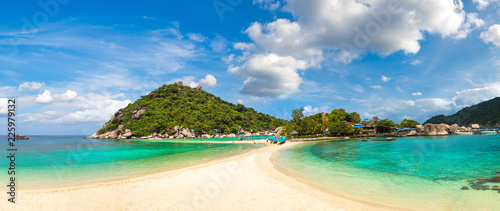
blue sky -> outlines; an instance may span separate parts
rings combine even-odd
[[[180,80],[191,86],[201,85],[205,90],[234,103],[240,103],[276,117],[289,119],[292,108],[305,107],[307,115],[339,108],[358,112],[364,118],[378,117],[391,119],[397,122],[409,118],[422,122],[436,114],[451,114],[462,108],[500,95],[500,0],[451,1],[388,0],[374,1],[323,0],[301,1],[297,0],[211,1],[109,1],[103,2],[60,0],[43,0],[29,3],[12,1],[3,3],[0,28],[0,116],[6,116],[6,98],[18,98],[18,132],[29,134],[67,134],[90,135],[102,126],[115,111],[160,86]]]

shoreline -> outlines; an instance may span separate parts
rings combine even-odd
[[[362,205],[367,206],[372,210],[413,210],[407,208],[397,207],[381,203],[375,203],[355,198],[344,195],[340,193],[329,190],[308,182],[298,177],[291,175],[284,170],[276,164],[276,158],[281,151],[293,146],[289,146],[284,148],[280,149],[273,153],[269,159],[272,164],[274,169],[281,174],[298,183],[303,184],[320,192],[326,194],[316,194],[316,198],[317,197],[325,201],[329,201],[336,204],[338,203],[338,200],[347,200],[358,203]],[[337,139],[340,140],[345,140],[343,139]],[[323,141],[328,141],[327,139]],[[303,142],[306,143],[308,142]]]
[[[388,207],[371,204],[332,194],[299,181],[279,171],[271,160],[272,155],[281,150],[301,143],[288,143],[284,145],[269,145],[240,154],[218,159],[201,164],[149,175],[117,181],[61,188],[53,188],[32,190],[20,189],[18,200],[15,205],[7,205],[7,208],[36,209],[57,209],[74,207],[81,209],[135,209],[143,206],[142,202],[147,201],[151,203],[150,209],[186,209],[190,210],[199,209],[217,210],[224,209],[241,209],[245,210],[266,209],[316,209],[341,210],[345,209],[356,210],[388,209]]]

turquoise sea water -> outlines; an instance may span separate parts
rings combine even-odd
[[[16,167],[16,179],[20,188],[31,189],[64,187],[125,179],[176,169],[244,152],[264,145],[253,144],[210,143],[196,142],[179,142],[156,140],[101,140],[85,139],[79,136],[33,136],[28,140],[17,140]],[[6,157],[0,164],[1,169],[7,169],[9,164]],[[6,170],[0,177],[2,181],[8,181]],[[0,149],[6,154],[6,146],[2,145]]]
[[[274,160],[281,170],[301,180],[339,195],[363,201],[390,206],[410,208],[417,210],[500,210],[500,193],[497,189],[500,184],[484,180],[496,176],[500,176],[500,135],[486,135],[458,136],[454,135],[443,137],[411,137],[399,138],[394,142],[378,142],[354,140],[329,141],[303,144],[281,151]],[[472,183],[483,185],[488,185],[488,190],[473,190]],[[468,186],[470,190],[460,190],[464,186]]]

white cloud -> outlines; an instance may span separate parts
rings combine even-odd
[[[50,91],[49,90],[45,90],[42,94],[38,95],[38,96],[35,101],[35,102],[42,103],[49,103],[53,101],[54,99]]]
[[[382,86],[378,85],[374,86],[372,86],[369,88],[376,89],[382,89]]]
[[[274,54],[259,54],[254,56],[242,65],[240,66],[235,66],[231,65],[228,69],[229,72],[243,78],[246,78],[241,93],[243,94],[262,97],[276,97],[283,98],[291,94],[299,91],[299,87],[302,82],[302,79],[297,72],[297,70],[304,70],[309,67],[308,63],[302,60],[295,59],[294,57],[288,56],[285,57]]]
[[[498,0],[473,0],[473,2],[477,4],[477,8],[480,10],[484,9],[491,3],[496,3],[494,2],[500,3],[500,1]]]
[[[418,59],[414,59],[416,60],[412,60],[410,63],[411,65],[415,65],[423,63],[422,62],[422,61]]]
[[[495,25],[490,26],[487,31],[481,33],[480,37],[483,41],[483,42],[487,44],[491,42],[493,44],[497,46],[500,46],[500,26],[499,24],[495,24]]]
[[[420,96],[424,95],[420,92],[415,92],[417,93],[412,93],[413,96]]]
[[[199,81],[199,85],[203,87],[211,87],[216,85],[217,81],[217,80],[213,75],[209,74],[207,74],[204,78]]]
[[[284,11],[290,12],[297,20],[280,19],[266,24],[254,23],[245,31],[257,45],[264,50],[282,55],[301,56],[321,55],[324,51],[328,52],[332,51],[336,53],[336,59],[347,63],[368,51],[378,52],[382,55],[387,55],[401,50],[408,54],[416,54],[420,49],[419,41],[424,39],[424,33],[438,34],[444,37],[463,38],[480,22],[475,15],[470,15],[465,12],[461,1],[447,0],[442,1],[426,0],[391,1],[392,0],[364,1],[340,0],[336,1],[322,0],[312,0],[308,1],[296,0],[285,0]]]
[[[35,102],[42,103],[50,103],[54,101],[69,101],[74,100],[77,96],[78,95],[77,92],[71,90],[67,90],[66,92],[62,94],[58,94],[52,95],[52,94],[49,90],[45,90],[42,94],[39,94],[35,100]]]
[[[478,88],[463,90],[456,93],[457,95],[452,99],[455,103],[457,105],[461,107],[473,105],[479,103],[483,101],[489,100],[495,97],[499,97],[500,95],[500,84],[492,84],[494,85],[484,87],[482,88]]]
[[[25,82],[21,84],[20,84],[18,88],[18,91],[31,90],[29,91],[37,90],[46,85],[44,84],[46,83],[32,82]]]
[[[54,95],[54,98],[59,99],[57,100],[70,101],[76,98],[78,94],[77,93],[77,92],[71,90],[67,90],[64,94],[56,95],[58,94]]]
[[[310,116],[321,112],[325,112],[329,113],[331,111],[330,107],[326,106],[317,107],[313,107],[309,105],[308,105],[304,107],[304,112],[302,113],[306,116]]]
[[[196,33],[188,33],[187,35],[189,39],[194,40],[192,41],[200,42],[200,43],[205,41],[207,38],[204,36],[200,34]]]
[[[0,98],[0,114],[7,114],[8,112],[8,98]]]
[[[103,95],[90,93],[85,96],[77,96],[73,101],[57,101],[50,105],[51,110],[34,113],[27,113],[20,115],[23,119],[23,121],[29,122],[52,123],[71,123],[94,122],[99,122],[103,123],[108,121],[110,118],[117,110],[126,106],[132,101],[128,100],[118,100],[115,98],[123,97],[123,95]]]
[[[387,82],[391,80],[391,78],[384,76],[382,76],[381,79],[382,81]]]
[[[204,78],[200,79],[200,81],[199,82],[195,82],[193,76],[189,77],[185,77],[183,81],[191,87],[194,88],[198,86],[205,87],[212,87],[216,85],[217,84],[217,80],[213,75],[209,74],[207,74]]]

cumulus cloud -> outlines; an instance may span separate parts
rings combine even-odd
[[[420,92],[415,92],[417,93],[412,93],[413,96],[420,96],[424,95]]]
[[[35,102],[42,103],[49,103],[53,101],[54,99],[50,91],[49,90],[45,90],[42,94],[38,95],[38,96],[35,101]]]
[[[476,13],[466,13],[460,0],[445,0],[441,1],[427,0],[418,0],[398,1],[388,0],[366,1],[339,0],[335,1],[325,0],[312,0],[308,1],[296,0],[254,0],[254,4],[258,4],[264,8],[282,2],[279,6],[282,11],[290,13],[294,18],[279,18],[269,23],[254,22],[244,31],[252,41],[248,43],[235,43],[234,49],[243,51],[242,55],[229,57],[223,59],[230,65],[229,70],[241,69],[266,54],[281,58],[290,58],[297,61],[303,61],[307,64],[307,68],[319,68],[326,57],[342,62],[347,63],[369,52],[377,53],[383,56],[402,51],[406,54],[414,54],[420,51],[420,42],[426,33],[448,38],[458,39],[466,37],[472,30],[484,25],[484,21],[478,18]],[[265,80],[261,77],[248,75],[244,85],[243,93],[259,96],[279,96],[283,97],[300,89],[295,85],[287,85],[288,89],[274,88],[264,92],[264,85],[268,86],[274,80]],[[303,80],[293,71],[286,70],[293,74],[288,76],[292,84],[299,84]],[[287,74],[270,71],[274,76]],[[250,88],[260,88],[260,91],[251,91]],[[236,65],[243,62],[245,65]]]
[[[185,83],[189,84],[190,87],[194,88],[198,86],[205,87],[212,87],[216,85],[217,81],[217,80],[213,75],[209,74],[208,74],[203,78],[198,81],[200,82],[194,82],[194,77],[186,78],[184,79],[187,79],[187,82]]]
[[[330,107],[326,106],[317,107],[313,107],[309,105],[308,105],[304,107],[304,112],[302,113],[306,116],[310,116],[321,112],[329,112],[331,111]]]
[[[67,90],[64,94],[56,95],[54,95],[54,98],[65,101],[70,101],[76,98],[78,94],[77,93],[77,92],[69,90]]]
[[[20,84],[18,88],[18,91],[31,90],[29,91],[37,90],[45,86],[45,83],[33,82],[25,82],[21,84]]]
[[[243,94],[262,97],[276,97],[283,98],[291,94],[299,91],[299,87],[302,82],[302,79],[297,72],[299,70],[304,70],[310,66],[306,61],[297,59],[290,56],[280,56],[276,54],[259,54],[254,56],[242,65],[238,66],[230,65],[228,72],[246,79],[244,82],[241,92]]]
[[[391,80],[391,78],[384,76],[382,76],[381,79],[382,81],[387,82]]]
[[[337,1],[319,0],[304,1],[298,0],[285,0],[284,10],[290,12],[297,20],[279,19],[271,23],[262,24],[257,22],[251,25],[246,31],[250,38],[260,47],[266,50],[285,55],[302,55],[321,54],[324,49],[337,52],[337,59],[348,62],[367,51],[371,51],[386,55],[402,50],[406,53],[417,53],[420,49],[419,41],[424,39],[423,33],[427,32],[440,35],[444,37],[461,38],[465,37],[478,22],[477,16],[468,14],[464,11],[462,2],[450,0],[441,1],[425,0],[393,1],[389,0],[373,1],[361,1],[341,0]]]
[[[500,46],[500,26],[499,24],[495,24],[495,25],[490,26],[487,31],[481,33],[480,36],[484,43],[487,43],[485,44],[491,43],[497,46]]]
[[[65,93],[61,94],[57,94],[53,95],[49,90],[45,90],[42,94],[39,94],[35,100],[35,102],[42,103],[50,103],[56,100],[65,101],[70,101],[76,98],[78,94],[77,93],[77,92],[71,90],[67,90]]]

